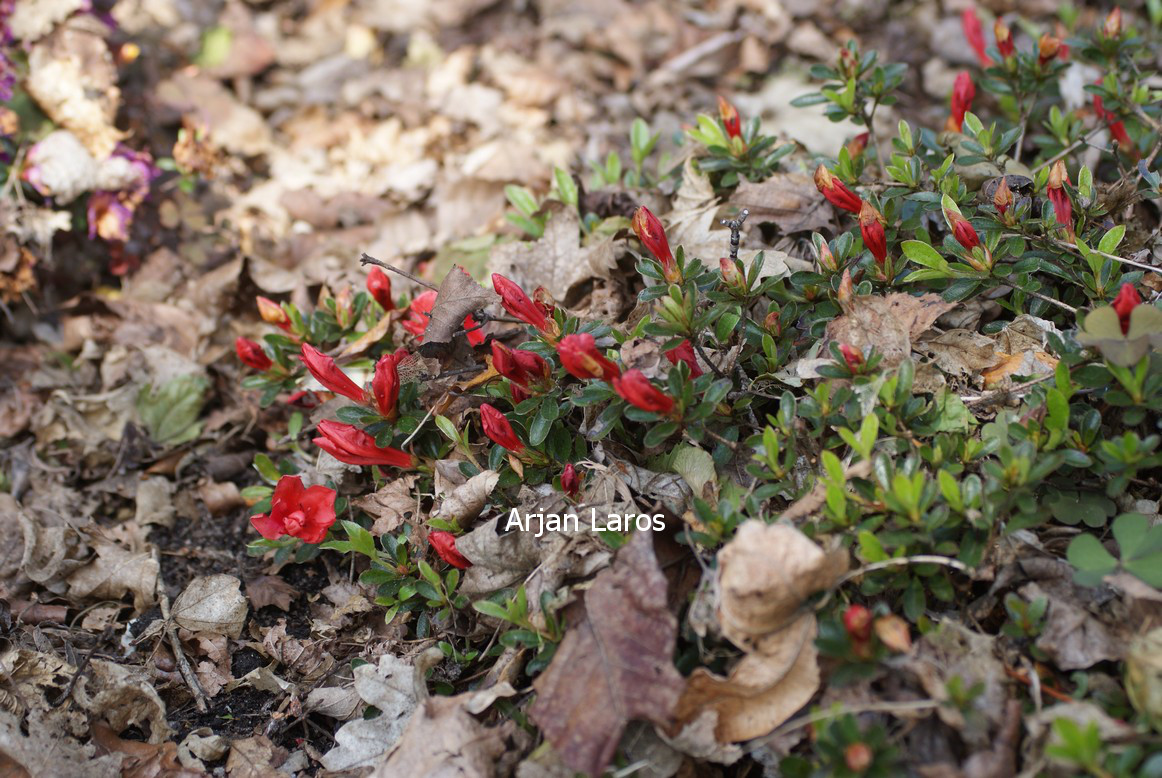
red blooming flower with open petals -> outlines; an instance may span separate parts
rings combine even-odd
[[[557,346],[559,358],[568,373],[582,380],[594,378],[609,381],[621,373],[619,367],[599,352],[592,335],[587,333],[578,333],[563,337]]]
[[[254,341],[239,336],[235,342],[236,353],[240,361],[255,370],[264,371],[272,367],[273,363],[260,344]]]
[[[961,71],[956,77],[952,94],[950,115],[945,126],[945,130],[958,132],[962,131],[964,116],[971,108],[972,102],[975,96],[975,86],[970,74],[966,71]]]
[[[1130,317],[1133,310],[1143,301],[1132,284],[1123,283],[1116,298],[1111,305],[1117,314],[1123,334],[1128,334],[1130,326]]]
[[[859,214],[860,228],[864,243],[875,259],[876,263],[882,267],[885,263],[887,255],[886,238],[884,227],[884,219],[881,213],[869,202],[864,201]]]
[[[461,570],[470,568],[473,564],[456,549],[456,536],[446,531],[431,531],[428,537],[429,543],[443,561],[452,566]]]
[[[346,397],[356,403],[363,404],[368,401],[367,393],[342,371],[335,363],[334,359],[322,353],[309,344],[304,343],[301,348],[301,357],[308,370],[317,381],[330,391],[336,394]]]
[[[492,273],[493,289],[500,295],[502,306],[513,316],[523,322],[543,332],[550,330],[550,325],[542,307],[537,305],[524,291],[519,285],[499,273]]]
[[[673,398],[655,387],[639,369],[630,369],[620,376],[613,379],[612,384],[616,393],[625,400],[639,409],[656,413],[667,414],[673,409],[674,403]]]
[[[827,200],[837,207],[855,214],[860,212],[862,200],[824,166],[820,164],[814,174],[814,182],[817,188]]]
[[[989,67],[994,63],[987,53],[982,24],[974,8],[968,7],[962,13],[962,27],[966,38],[969,44],[976,53],[982,67]]]
[[[414,297],[409,307],[407,314],[400,322],[405,330],[416,337],[417,342],[422,342],[437,296],[437,290],[428,290]],[[463,322],[468,342],[472,346],[478,346],[483,344],[486,338],[479,323],[472,316],[466,316]]]
[[[381,415],[389,419],[394,419],[398,413],[397,408],[400,389],[400,382],[398,372],[398,365],[408,354],[407,350],[401,349],[392,354],[384,354],[377,362],[372,382],[372,393],[377,409]]]
[[[505,415],[488,403],[481,405],[480,410],[483,429],[487,437],[495,443],[516,454],[520,454],[525,448],[524,444],[517,436],[511,424]]]
[[[285,535],[291,535],[311,544],[320,543],[336,520],[334,505],[336,494],[335,490],[319,485],[304,488],[300,476],[283,475],[280,479],[273,493],[270,513],[254,515],[250,519],[252,526],[265,538],[274,540]]]
[[[688,367],[692,378],[696,378],[702,375],[703,371],[698,364],[693,346],[690,340],[687,339],[665,352],[666,358],[675,366],[680,362],[685,363]]]
[[[392,298],[392,292],[390,279],[384,271],[378,267],[372,267],[366,280],[366,288],[370,294],[385,311],[391,311],[394,307],[394,302]]]
[[[631,224],[633,231],[642,243],[658,261],[662,265],[664,279],[669,283],[679,283],[682,279],[680,270],[668,244],[664,229],[659,219],[645,206],[639,206],[633,216]]]
[[[414,458],[406,452],[392,447],[380,447],[376,445],[374,437],[352,425],[324,419],[318,423],[317,430],[320,436],[313,439],[313,443],[336,459],[347,464],[366,466],[374,465],[410,468],[415,464]]]

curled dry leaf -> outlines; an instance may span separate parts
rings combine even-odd
[[[485,470],[473,476],[446,495],[438,508],[433,512],[433,516],[455,522],[462,527],[467,526],[478,517],[487,503],[489,496],[499,480],[499,473],[491,470]]]
[[[915,351],[928,355],[943,372],[958,377],[975,376],[987,369],[995,366],[1005,358],[1002,354],[998,354],[995,341],[981,334],[965,329],[952,329],[934,337],[922,337],[914,346]]]
[[[844,314],[828,323],[826,331],[829,340],[854,346],[866,353],[873,347],[883,356],[882,367],[887,370],[896,367],[910,355],[913,343],[930,328],[938,317],[956,306],[936,294],[914,296],[902,293],[895,293],[885,296],[857,296],[846,306]]]
[[[587,593],[576,619],[569,618],[569,628],[548,669],[533,684],[539,694],[530,714],[569,768],[598,776],[613,756],[624,727],[632,719],[644,719],[666,726],[684,685],[671,660],[677,633],[676,617],[667,609],[666,580],[657,564],[651,532],[637,531],[619,552],[612,567],[598,575]]]
[[[195,578],[174,601],[172,607],[172,618],[177,625],[192,632],[209,632],[237,639],[241,633],[248,609],[246,598],[240,591],[241,582],[234,576],[220,574]]]
[[[226,770],[230,778],[274,778],[281,774],[277,768],[287,761],[288,752],[275,744],[263,734],[252,737],[234,741],[227,759]]]
[[[318,680],[328,673],[335,664],[335,660],[320,641],[300,640],[287,634],[285,619],[279,619],[276,625],[268,630],[262,641],[262,647],[266,654],[300,678],[305,685]]]
[[[256,610],[266,606],[272,605],[285,612],[289,610],[291,603],[299,595],[299,590],[279,576],[260,576],[246,583],[246,595]]]
[[[542,285],[554,299],[564,301],[573,287],[594,278],[607,278],[617,263],[612,241],[608,237],[596,238],[587,246],[579,243],[580,225],[576,209],[557,201],[546,203],[546,209],[550,216],[542,237],[535,241],[519,241],[496,244],[491,250],[490,269],[519,283],[529,292]]]
[[[4,709],[0,709],[0,768],[5,776],[13,778],[31,778],[35,776],[59,776],[83,774],[87,778],[122,778],[122,757],[116,754],[97,755],[96,744],[91,741],[81,744],[64,734],[42,711],[31,711],[26,720]]]
[[[184,768],[178,761],[178,745],[172,742],[153,744],[119,738],[117,733],[104,724],[96,723],[92,729],[92,741],[100,747],[105,753],[122,755],[120,767],[122,776],[128,778],[149,778],[163,775],[167,778],[200,778],[204,773],[200,770]]]
[[[773,222],[784,235],[799,232],[812,231],[831,226],[833,210],[817,189],[811,176],[801,173],[777,173],[762,182],[741,181],[728,202],[732,205],[748,209],[754,222]]]
[[[489,729],[479,723],[467,710],[465,694],[453,697],[432,697],[423,701],[410,719],[400,739],[388,756],[371,774],[370,778],[393,778],[397,776],[426,776],[430,778],[459,778],[463,776],[491,776],[496,774],[496,762],[506,750],[505,735],[512,723]]]
[[[499,303],[499,297],[493,290],[482,287],[460,266],[454,265],[441,284],[418,352],[425,357],[436,357],[446,353],[456,332],[462,330],[465,317],[494,303]]]
[[[106,660],[94,659],[90,661],[91,673],[78,681],[74,690],[74,695],[82,707],[90,713],[94,720],[102,720],[117,734],[133,726],[148,732],[148,742],[156,744],[165,742],[172,733],[166,718],[166,708],[153,686],[151,676],[140,667],[126,667]]]
[[[417,516],[418,507],[413,488],[418,476],[414,474],[402,475],[391,481],[375,492],[353,500],[354,505],[368,513],[373,518],[373,524],[370,530],[371,534],[377,537],[394,531],[405,522]]]
[[[364,664],[353,670],[355,690],[363,701],[379,709],[382,713],[376,718],[351,721],[343,725],[335,735],[336,746],[323,756],[322,763],[327,770],[339,771],[374,765],[400,738],[408,721],[427,694],[423,678],[426,668],[442,659],[442,652],[433,648],[434,654],[426,653],[417,658],[415,663],[390,654],[381,655],[378,665]]]
[[[134,552],[117,544],[103,540],[95,540],[96,557],[87,565],[77,570],[68,579],[69,597],[118,600],[129,592],[133,597],[135,610],[140,613],[155,601],[157,580],[159,572],[158,562],[147,552]]]

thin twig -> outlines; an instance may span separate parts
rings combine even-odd
[[[1031,171],[1034,175],[1042,169],[1053,164],[1057,161],[1065,157],[1078,147],[1088,142],[1091,138],[1104,129],[1104,126],[1099,126],[1094,128],[1068,146],[1056,155],[1040,164]],[[1015,160],[1019,162],[1019,158]]]
[[[209,709],[205,694],[182,648],[177,633],[176,626],[171,617],[170,602],[161,572],[160,553],[158,548],[154,546],[152,554],[158,569],[158,573],[156,581],[156,591],[163,620],[163,628],[168,638],[181,674],[193,694],[196,705],[200,713],[205,713]]]
[[[362,253],[360,259],[361,265],[373,264],[398,274],[411,280],[416,283],[429,289],[438,291],[438,287],[403,270],[392,265],[388,264],[365,253]]]
[[[710,367],[715,374],[720,378],[724,378],[725,374],[721,371],[719,367],[712,362],[696,339],[691,339],[694,347],[702,358]]]
[[[1121,257],[1101,251],[1097,249],[1090,249],[1090,252],[1117,262],[1130,265],[1144,270],[1148,270],[1157,273],[1162,274],[1162,268],[1156,267]],[[1074,251],[1080,256],[1081,252],[1074,244],[1058,239],[1054,238],[1050,241],[1059,246]]]
[[[836,588],[854,579],[870,573],[889,568],[914,564],[937,564],[947,566],[971,576],[972,568],[958,560],[943,556],[935,555],[915,555],[913,556],[890,559],[868,565],[849,572],[837,581]]]
[[[975,397],[963,395],[959,398],[967,405],[971,405],[989,402],[992,400],[1019,392],[1041,383],[1055,379],[1055,373],[1051,373],[1012,387],[992,390]]]

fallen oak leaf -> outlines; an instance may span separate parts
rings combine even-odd
[[[627,722],[640,718],[667,726],[684,684],[671,659],[677,633],[677,620],[667,607],[666,582],[653,551],[652,533],[637,531],[618,554],[612,567],[598,575],[585,595],[580,618],[570,626],[548,669],[533,684],[539,696],[529,713],[569,768],[595,776],[600,774],[613,755]]]
[[[279,576],[271,576],[267,575],[256,578],[245,583],[246,595],[256,610],[271,604],[284,612],[289,611],[292,601],[299,595],[299,590]]]
[[[463,327],[465,317],[494,303],[499,303],[500,298],[493,290],[482,287],[459,265],[454,265],[439,287],[436,300],[430,312],[430,318],[418,350],[423,357],[437,357],[448,352],[453,335]]]
[[[873,347],[883,356],[882,367],[888,370],[896,367],[910,355],[913,342],[929,329],[939,316],[955,307],[956,303],[945,302],[937,293],[914,296],[902,293],[893,293],[886,296],[867,295],[855,297],[845,306],[844,314],[828,323],[826,333],[829,340],[859,348],[866,354]]]

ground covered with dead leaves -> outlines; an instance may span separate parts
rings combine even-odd
[[[0,0],[0,774],[15,776],[630,776],[1162,776],[1162,308],[1162,189],[1162,4],[845,0],[645,0]]]

